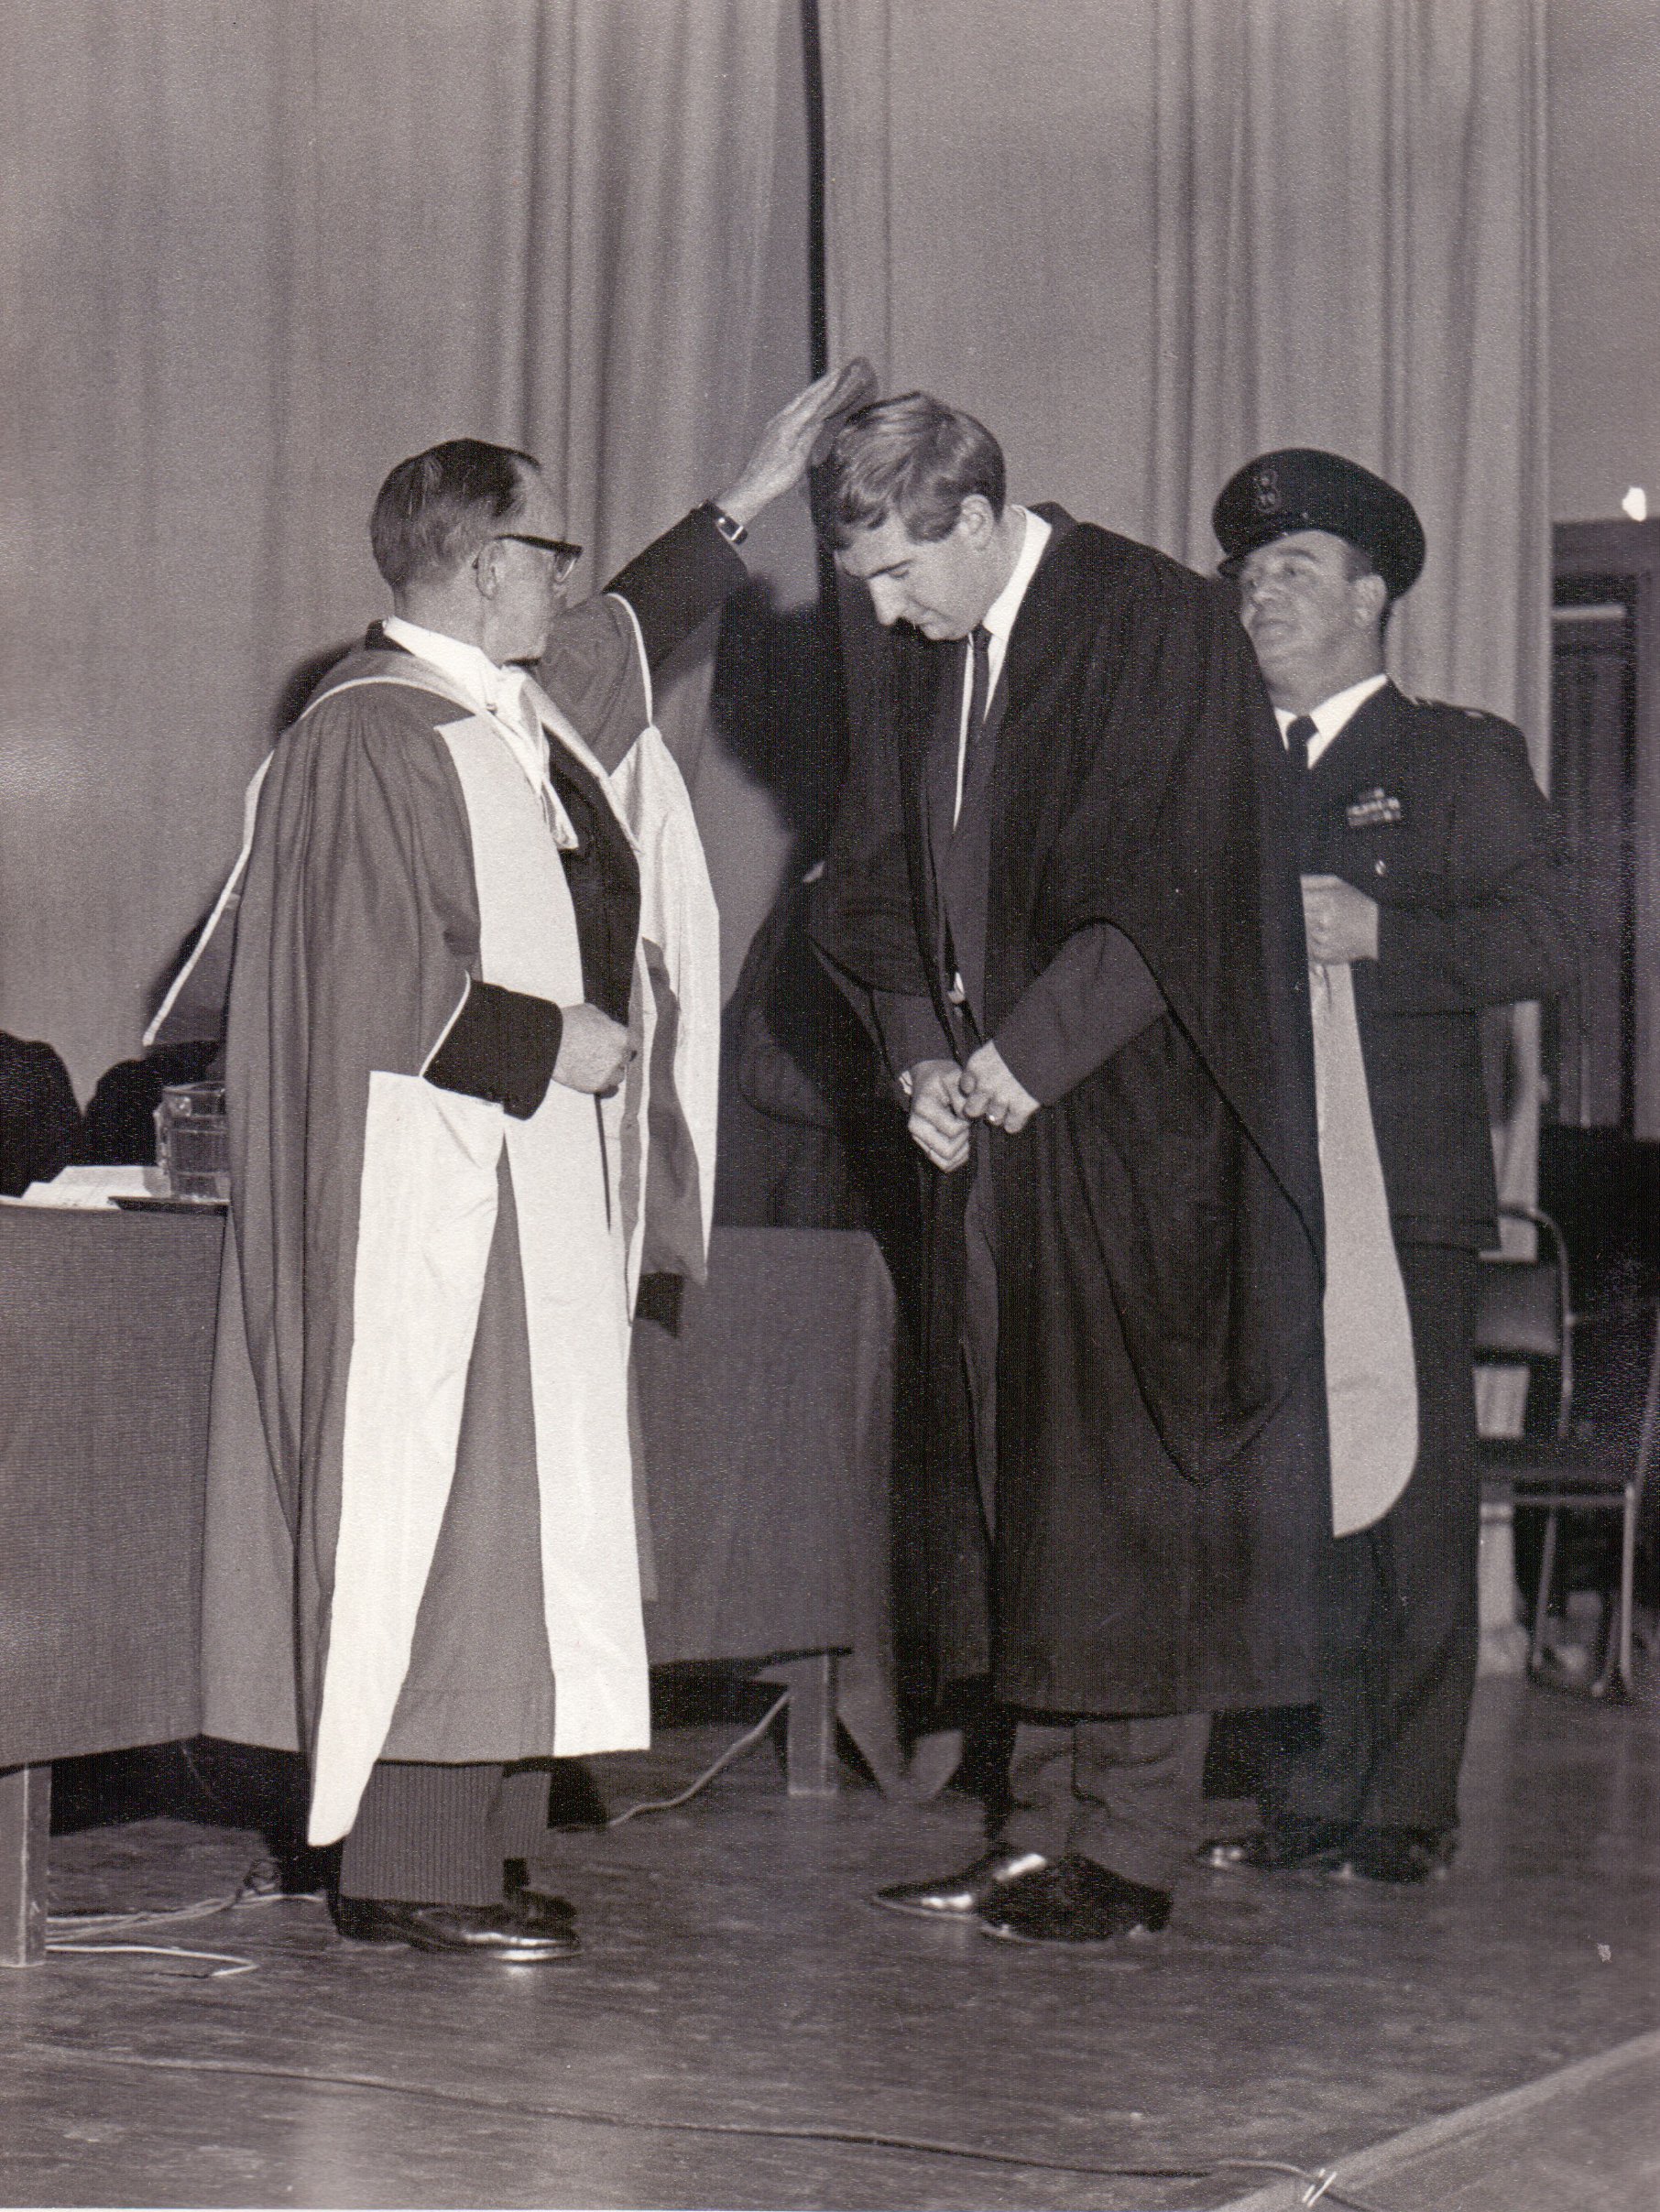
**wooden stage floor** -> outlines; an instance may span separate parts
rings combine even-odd
[[[879,1882],[946,1869],[977,1848],[977,1808],[954,1793],[926,1809],[891,1805],[854,1784],[833,1805],[791,1804],[765,1744],[683,1810],[560,1840],[559,1885],[578,1904],[584,1952],[552,1968],[493,1968],[340,1943],[316,1901],[260,1901],[123,1938],[236,1955],[257,1970],[224,1976],[210,1960],[54,1952],[43,1967],[0,1974],[0,2202],[7,2206],[749,2207],[1087,2207],[1093,2212],[1295,2204],[1295,2187],[1266,2161],[1314,2172],[1440,2120],[1529,2085],[1654,2031],[1660,2016],[1660,1711],[1652,1701],[1608,1711],[1504,1679],[1481,1684],[1464,1788],[1464,1845],[1450,1878],[1417,1892],[1193,1871],[1168,1935],[1117,1954],[1051,1955],[871,1912],[861,1900]],[[53,1843],[53,1912],[177,1905],[234,1892],[260,1846],[248,1831],[158,1816],[69,1833]],[[1592,2121],[1552,2127],[1584,2193],[1524,2185],[1467,2201],[1522,2212],[1579,2202],[1603,2212],[1653,2203],[1660,2115],[1626,2073],[1586,2076],[1617,2113],[1626,2180],[1593,2175]],[[736,1729],[671,1728],[651,1755],[593,1763],[614,1807],[684,1784]],[[1463,2197],[1425,2193],[1426,2165],[1370,2158],[1354,2196],[1382,2212],[1453,2212]]]

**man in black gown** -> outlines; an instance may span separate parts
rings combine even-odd
[[[1327,1509],[1319,1346],[1319,1210],[1303,945],[1272,724],[1250,652],[1217,588],[1152,550],[1046,507],[1010,505],[997,441],[975,420],[919,393],[861,409],[839,433],[820,476],[820,513],[844,578],[864,587],[879,629],[852,668],[854,761],[814,922],[816,940],[881,1041],[929,1177],[927,1519],[940,1683],[986,1676],[1016,1716],[1009,1813],[986,1856],[956,1876],[885,1890],[876,1901],[903,1913],[970,1919],[1011,1940],[1087,1944],[1163,1926],[1188,1837],[1205,1712],[1298,1699],[1312,1682],[1312,1559]]]

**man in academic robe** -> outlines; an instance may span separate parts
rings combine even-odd
[[[1400,490],[1341,455],[1289,448],[1248,462],[1218,496],[1213,521],[1279,725],[1294,803],[1313,990],[1328,1256],[1327,1328],[1336,1516],[1322,1564],[1319,1730],[1289,1731],[1268,1761],[1260,1834],[1208,1851],[1213,1862],[1416,1883],[1446,1870],[1456,1841],[1458,1782],[1477,1666],[1480,1510],[1472,1370],[1477,1252],[1497,1241],[1496,1194],[1479,1022],[1481,1009],[1569,988],[1576,968],[1559,829],[1534,780],[1522,733],[1490,713],[1405,697],[1384,673],[1388,612],[1419,577],[1427,550],[1417,513]],[[1388,1436],[1393,1473],[1369,1499],[1357,1478]]]
[[[879,1036],[930,1171],[927,1520],[941,1684],[987,1675],[1015,1719],[1008,1813],[981,1858],[956,1875],[886,1889],[874,1901],[904,1914],[969,1921],[1010,1940],[1097,1944],[1163,1926],[1196,1814],[1206,1711],[1295,1698],[1313,1676],[1312,1562],[1326,1510],[1319,1322],[1320,1226],[1305,964],[1272,720],[1255,670],[1212,585],[1151,550],[1065,515],[1007,502],[1001,451],[981,424],[924,394],[867,407],[838,433],[817,486],[822,525],[880,629],[850,670],[855,756],[814,925],[820,946]]]
[[[235,929],[225,1062],[233,1204],[215,1372],[204,1578],[205,1730],[308,1753],[311,1843],[342,1843],[335,1918],[346,1937],[536,1964],[576,1948],[570,1908],[532,1887],[529,1864],[546,1831],[550,1758],[645,1745],[649,1697],[626,1379],[634,1292],[641,1267],[701,1273],[710,1200],[719,999],[715,908],[683,783],[651,720],[652,670],[746,575],[732,548],[755,513],[802,474],[832,379],[781,409],[732,487],[661,538],[605,593],[566,612],[563,589],[577,560],[558,488],[528,454],[455,440],[399,463],[380,490],[370,534],[397,611],[327,675],[260,775],[249,847],[223,904]]]

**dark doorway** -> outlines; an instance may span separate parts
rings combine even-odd
[[[1558,525],[1556,530],[1552,673],[1552,795],[1566,827],[1577,891],[1580,952],[1578,990],[1550,1015],[1545,1041],[1546,1119],[1565,1128],[1610,1131],[1622,1138],[1660,1139],[1660,522]]]

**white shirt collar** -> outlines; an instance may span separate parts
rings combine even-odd
[[[1308,746],[1309,765],[1313,765],[1335,739],[1361,705],[1389,681],[1386,673],[1380,671],[1333,695],[1310,711],[1309,718],[1315,723],[1316,735]],[[1283,739],[1295,716],[1291,712],[1276,707],[1274,711]]]
[[[556,843],[564,850],[577,849],[580,840],[549,777],[547,738],[523,669],[497,664],[476,646],[393,616],[382,619],[382,634],[443,673],[469,703],[488,715],[508,744],[529,784],[538,793]]]
[[[385,636],[445,673],[471,703],[489,713],[498,713],[505,703],[510,708],[523,698],[524,672],[515,668],[504,668],[493,661],[478,646],[413,623],[399,616],[386,616],[380,626]]]
[[[1022,545],[1010,579],[982,620],[992,639],[990,654],[993,681],[1025,594],[1052,534],[1052,526],[1041,517],[1021,507],[1012,510],[1023,519]]]

